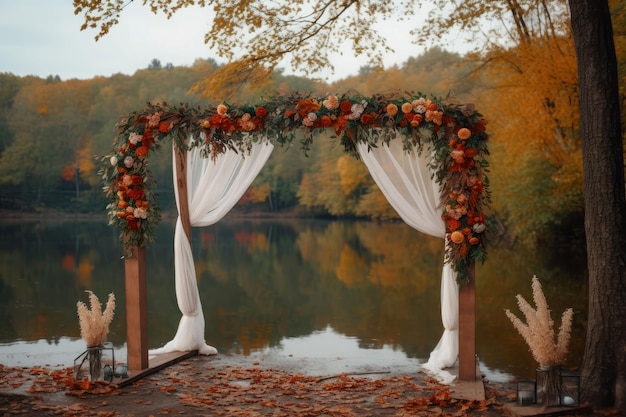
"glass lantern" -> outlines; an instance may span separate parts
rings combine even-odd
[[[580,403],[579,399],[580,395],[580,375],[576,372],[562,368],[560,372],[560,406],[577,407]]]
[[[536,368],[536,402],[546,407],[557,407],[561,405],[560,390],[560,376],[561,370],[560,366],[546,366]]]
[[[115,361],[114,348],[111,346],[102,346],[87,347],[87,350],[85,351],[74,360],[74,379],[77,381],[87,378],[92,382],[100,380],[110,381],[107,366],[115,368]],[[86,368],[87,373],[85,376],[84,368]]]
[[[522,406],[526,406],[531,405],[536,403],[536,382],[531,380],[524,381],[517,381],[517,405]]]

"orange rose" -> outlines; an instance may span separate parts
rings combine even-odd
[[[423,117],[419,114],[415,114],[410,123],[412,127],[416,127],[420,125],[423,119]]]
[[[223,105],[225,104],[219,104],[216,109],[218,114],[222,116],[226,115],[226,114],[228,110],[227,106]]]
[[[393,103],[389,103],[386,108],[386,112],[391,116],[395,116],[398,112],[398,106]]]
[[[402,104],[401,109],[404,114],[412,112],[413,108],[412,104],[407,102],[406,102]]]
[[[117,205],[118,207],[118,208],[122,209],[126,209],[126,208],[128,205],[129,204],[125,201],[119,201]]]
[[[480,239],[474,236],[469,239],[470,246],[471,245],[477,245],[480,241]]]
[[[465,240],[465,238],[462,232],[458,231],[456,231],[452,233],[450,237],[453,243],[460,244]]]
[[[465,128],[461,128],[457,133],[457,135],[460,139],[464,140],[468,139],[471,135],[471,131],[469,129]]]

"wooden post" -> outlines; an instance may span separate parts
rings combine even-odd
[[[468,267],[469,282],[460,286],[459,291],[459,380],[464,381],[476,381],[476,375],[475,320],[475,266],[473,263]]]
[[[146,247],[134,246],[131,247],[132,255],[125,258],[125,281],[126,303],[127,341],[127,364],[129,370],[141,370],[149,368],[148,351],[147,306],[146,263]]]
[[[179,201],[179,214],[182,224],[190,245],[192,244],[191,229],[189,211],[188,191],[187,184],[187,151],[181,149],[175,145],[175,162],[174,160],[176,170],[178,195]]]

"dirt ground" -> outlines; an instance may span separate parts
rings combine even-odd
[[[241,359],[218,355],[191,357],[121,388],[115,384],[75,382],[70,368],[53,370],[41,368],[24,368],[0,366],[0,416],[150,416],[173,415],[208,416],[512,416],[510,405],[515,403],[515,383],[492,383],[484,380],[486,397],[484,401],[457,400],[451,397],[450,386],[444,385],[421,371],[404,373],[400,370],[383,368],[357,372],[351,371],[328,375],[306,375],[298,372],[297,365],[289,368],[273,367],[271,363],[257,362],[242,363]]]

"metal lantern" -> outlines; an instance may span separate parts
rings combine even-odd
[[[536,403],[536,382],[531,380],[517,381],[517,404],[521,406],[526,406],[531,405]]]
[[[576,372],[562,368],[560,371],[560,406],[577,407],[580,403],[579,399],[580,395],[580,375]]]

